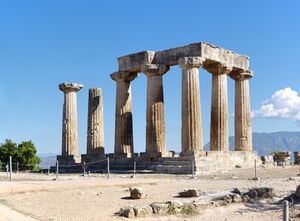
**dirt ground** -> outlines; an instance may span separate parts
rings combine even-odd
[[[137,174],[133,179],[131,174],[121,175],[113,174],[108,180],[107,175],[95,174],[91,174],[87,176],[82,176],[78,174],[66,175],[60,175],[58,180],[55,180],[55,175],[19,173],[20,174],[13,174],[13,183],[7,181],[6,173],[0,173],[0,221],[30,220],[57,221],[78,221],[76,220],[106,221],[129,220],[114,215],[121,207],[128,206],[147,205],[153,202],[162,202],[177,199],[176,197],[179,192],[187,188],[199,188],[205,192],[215,192],[237,188],[245,190],[252,187],[272,187],[282,196],[287,195],[294,191],[300,183],[299,171],[299,167],[293,166],[286,167],[270,167],[258,169],[258,176],[262,179],[259,181],[252,181],[248,179],[253,177],[253,170],[240,168],[225,174],[219,174],[215,176],[196,176],[196,180],[189,176],[164,175],[152,174]],[[204,210],[198,216],[178,216],[152,217],[134,220],[154,221],[181,220],[192,221],[200,220],[204,221],[213,220],[252,220],[259,221],[261,220],[268,221],[282,220],[282,209],[281,205],[266,201],[256,204],[234,204],[224,207],[212,208]],[[133,186],[141,186],[146,194],[145,198],[141,200],[132,200],[128,199],[129,194],[128,189]],[[300,212],[300,208],[296,205],[290,209],[294,217]],[[296,218],[292,220],[300,220],[300,218]]]

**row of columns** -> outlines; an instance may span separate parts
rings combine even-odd
[[[211,122],[210,127],[210,142],[212,151],[228,151],[229,145],[228,119],[227,75],[235,80],[235,151],[252,151],[252,135],[250,111],[249,80],[253,75],[250,71],[245,71],[235,70],[220,63],[210,64],[205,66],[206,70],[212,74]],[[203,66],[205,59],[201,57],[184,57],[179,59],[178,63],[182,70],[182,119],[181,142],[182,150],[181,155],[194,155],[198,152],[203,151],[203,143],[199,76],[199,68]],[[156,156],[162,156],[167,155],[165,136],[164,107],[163,84],[163,75],[170,69],[167,66],[158,64],[146,64],[141,66],[141,70],[147,77],[147,98],[146,121],[146,154]],[[116,101],[115,142],[115,154],[130,157],[133,153],[132,104],[131,89],[130,82],[137,77],[137,72],[116,72],[110,76],[115,81],[117,86]]]
[[[63,83],[59,85],[59,89],[64,93],[64,103],[63,107],[62,128],[62,157],[74,157],[75,161],[80,161],[80,157],[78,149],[78,139],[77,106],[77,98],[76,93],[83,88],[83,84],[71,83]],[[100,88],[89,88],[88,113],[87,138],[87,156],[92,157],[94,156],[97,157],[104,155],[104,124],[103,111],[102,92]]]

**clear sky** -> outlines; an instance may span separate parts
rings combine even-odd
[[[82,83],[85,87],[78,94],[78,115],[80,152],[85,153],[86,143],[88,88],[101,87],[103,91],[105,123],[105,140],[106,152],[112,152],[114,143],[115,87],[115,82],[110,79],[109,75],[118,69],[116,57],[144,50],[160,50],[202,41],[208,42],[250,57],[250,66],[256,75],[251,81],[251,106],[254,113],[253,124],[253,132],[292,131],[299,131],[300,109],[300,98],[297,93],[300,89],[300,54],[300,1],[262,0],[243,1],[233,0],[224,1],[136,0],[83,1],[71,0],[0,0],[0,143],[9,138],[17,142],[24,140],[32,140],[38,148],[39,153],[61,153],[61,137],[63,94],[58,89],[58,84],[64,82],[73,82]],[[179,67],[173,67],[164,77],[165,107],[167,138],[167,149],[180,150],[181,106],[181,75]],[[136,151],[145,150],[146,77],[141,74],[132,84],[134,131],[134,139]],[[204,137],[204,141],[209,142],[211,83],[211,75],[200,68],[201,99]],[[228,79],[229,96],[230,134],[233,135],[234,85],[233,81]]]

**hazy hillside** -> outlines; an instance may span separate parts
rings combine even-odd
[[[255,151],[258,151],[259,155],[265,155],[269,154],[274,151],[300,151],[300,132],[275,132],[273,133],[253,133],[253,147]],[[232,135],[229,139],[229,145],[231,150],[235,149],[234,148],[234,138]],[[205,150],[209,150],[210,143],[209,145],[209,143],[205,145]]]
[[[41,160],[41,164],[40,162],[39,166],[44,169],[48,169],[49,165],[52,166],[54,166],[56,163],[56,154],[52,153],[48,153],[46,154],[40,154],[39,156]]]

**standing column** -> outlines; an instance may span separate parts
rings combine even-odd
[[[130,82],[136,78],[138,73],[128,72],[116,72],[111,74],[111,78],[116,81],[116,102],[115,125],[115,157],[131,157],[134,152],[133,139],[133,129],[132,110],[132,106],[131,87]]]
[[[252,151],[252,136],[251,117],[250,106],[249,83],[249,79],[253,77],[253,73],[249,71],[240,72],[236,73],[231,76],[235,81],[235,151]]]
[[[212,75],[212,88],[211,111],[210,134],[210,143],[212,151],[229,151],[229,144],[228,121],[228,107],[227,84],[227,74],[231,72],[232,68],[226,66],[220,63],[216,63],[206,68]]]
[[[63,108],[62,131],[62,157],[67,156],[74,156],[74,158],[78,158],[79,156],[78,146],[77,125],[77,109],[76,92],[78,92],[82,87],[83,89],[83,85],[75,83],[63,83],[59,85],[59,89],[64,92],[64,104]],[[77,161],[77,159],[74,160]]]
[[[87,155],[91,157],[95,154],[96,157],[105,155],[104,154],[104,124],[103,111],[102,92],[100,88],[93,88],[89,90],[88,112],[88,120],[87,141]]]
[[[146,155],[152,159],[156,159],[159,157],[166,156],[165,126],[164,117],[164,104],[163,85],[163,81],[162,77],[169,69],[169,67],[162,65],[151,64],[147,64],[142,66],[142,71],[147,77],[147,99],[146,122]]]
[[[182,121],[181,140],[182,150],[181,155],[194,155],[198,152],[203,151],[202,123],[201,111],[200,102],[200,94],[199,75],[198,68],[204,63],[204,58],[200,57],[186,57],[179,59],[179,64],[182,69]]]

